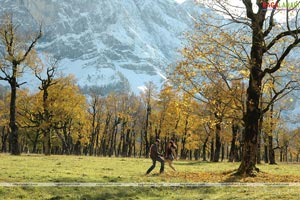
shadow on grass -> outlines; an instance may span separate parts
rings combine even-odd
[[[116,199],[116,200],[123,199],[129,200],[134,199],[143,199],[147,196],[149,196],[157,198],[161,198],[164,196],[160,195],[160,192],[156,192],[151,188],[142,188],[124,187],[112,188],[108,187],[110,188],[102,188],[95,194],[89,194],[83,195],[79,198],[82,200],[104,200],[111,199],[109,200]]]
[[[82,182],[88,182],[88,180],[84,180],[83,178],[79,177],[59,177],[57,178],[53,178],[49,180],[50,182],[63,183],[63,182],[67,183]]]
[[[200,188],[192,188],[164,187],[158,188],[160,187],[142,187],[138,188],[134,187],[120,187],[116,188],[110,188],[100,193],[93,195],[85,195],[81,196],[80,200],[108,200],[106,199],[113,200],[120,200],[147,199],[195,199],[190,196],[190,192],[195,194],[195,192],[200,199],[204,199],[208,195],[212,195],[218,193],[217,189],[212,187]]]
[[[176,165],[190,166],[202,164],[212,163],[213,162],[205,161],[185,161],[187,162],[183,161],[179,162],[181,161],[177,162],[176,161]]]
[[[98,178],[100,179],[96,180],[91,180],[88,178],[83,177],[85,176],[81,176],[77,177],[61,177],[50,179],[50,181],[55,182],[62,183],[62,182],[66,183],[83,182],[101,182],[119,182],[123,180],[123,178],[119,176],[103,176]]]
[[[67,200],[71,199],[82,200],[131,200],[160,199],[167,200],[198,199],[209,199],[209,197],[220,193],[220,188],[214,187],[197,188],[179,187],[52,187],[48,188],[42,187],[34,187],[30,188],[30,190],[19,187],[13,188],[6,188],[0,187],[0,191],[1,199],[12,199],[19,200],[17,199],[28,200],[34,199],[55,200]]]
[[[237,170],[232,170],[228,171],[221,173],[227,177],[227,178],[223,181],[228,183],[231,182],[239,182],[245,177],[243,176],[242,176],[238,174],[237,175]]]
[[[229,171],[222,173],[222,174],[226,176],[226,180],[225,178],[224,182],[242,182],[247,181],[245,182],[251,181],[249,182],[258,181],[264,180],[261,178],[265,178],[269,175],[267,173],[260,171],[261,172],[256,172],[252,174],[249,175],[243,174],[238,173],[238,172],[237,168],[236,170]]]

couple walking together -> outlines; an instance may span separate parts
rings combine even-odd
[[[160,162],[161,164],[160,173],[163,173],[164,171],[164,162],[166,161],[173,170],[176,171],[176,170],[172,164],[172,163],[176,156],[176,151],[177,147],[174,142],[174,141],[171,140],[168,144],[165,153],[165,160],[163,159],[162,154],[161,155],[158,151],[158,148],[160,143],[160,139],[156,139],[155,143],[151,145],[150,150],[150,157],[152,160],[152,164],[148,170],[147,170],[146,174],[148,174],[154,169],[156,165],[156,161]]]

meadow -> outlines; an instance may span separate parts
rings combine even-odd
[[[216,199],[297,199],[300,192],[300,164],[279,163],[278,165],[274,165],[262,164],[258,165],[260,172],[256,177],[240,177],[234,175],[234,170],[238,168],[239,163],[230,163],[226,162],[214,163],[198,161],[175,161],[174,165],[178,171],[174,172],[166,165],[166,169],[164,174],[159,174],[159,163],[150,175],[146,176],[145,173],[151,164],[151,160],[143,158],[113,158],[78,156],[55,156],[31,155],[13,156],[5,154],[0,154],[0,191],[0,199],[47,199],[51,200],[70,199],[94,200],[99,199]],[[63,183],[86,183],[84,184],[94,183],[90,186],[64,186]],[[44,186],[37,185],[35,186],[23,185],[27,183],[34,183],[47,184]],[[58,186],[48,186],[47,183],[62,183]],[[133,183],[138,184],[133,186],[123,186],[129,183]],[[5,183],[13,183],[16,185],[4,186]],[[229,183],[226,187],[217,183]],[[241,183],[241,185],[232,185],[232,183]],[[195,185],[190,186],[185,186],[190,183]],[[258,183],[265,183],[262,185],[255,185]],[[173,186],[180,183],[184,185]],[[213,184],[210,186],[204,185],[206,184]],[[98,182],[100,186],[95,186]],[[103,184],[108,184],[108,186],[103,186]],[[294,185],[286,183],[293,183]]]

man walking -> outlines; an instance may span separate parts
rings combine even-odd
[[[158,147],[160,143],[160,140],[158,139],[156,139],[155,143],[151,145],[150,150],[150,158],[151,158],[153,163],[151,167],[147,170],[146,174],[148,174],[154,169],[156,165],[156,161],[159,161],[161,164],[160,173],[163,173],[164,171],[164,162],[163,158],[162,158],[160,153],[158,151]]]

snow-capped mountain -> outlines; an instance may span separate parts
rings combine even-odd
[[[73,73],[77,77],[79,85],[109,85],[128,86],[135,92],[146,82],[152,81],[158,84],[162,82],[164,77],[164,69],[176,61],[180,55],[178,51],[183,45],[185,41],[183,32],[193,30],[193,16],[205,9],[194,5],[193,0],[188,0],[182,3],[175,0],[0,0],[0,13],[12,12],[15,20],[22,25],[37,31],[38,24],[42,23],[44,34],[38,45],[39,52],[47,52],[62,59],[60,63],[65,74]]]

